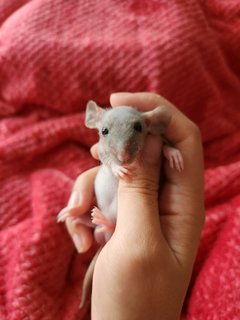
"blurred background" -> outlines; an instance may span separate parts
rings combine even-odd
[[[202,133],[205,156],[205,187],[207,218],[191,284],[182,315],[182,319],[239,319],[240,247],[239,227],[240,223],[240,135],[239,131],[240,125],[240,2],[236,0],[227,1],[217,0],[194,1],[168,0],[98,0],[77,1],[71,0],[1,0],[0,5],[0,243],[0,319],[18,320],[29,319],[89,319],[88,310],[78,311],[82,278],[93,252],[78,256],[64,226],[56,224],[56,215],[66,204],[74,181],[79,174],[97,163],[89,156],[89,148],[97,139],[96,133],[83,127],[84,112],[87,101],[93,99],[101,106],[109,106],[109,97],[112,92],[125,91],[131,92],[146,91],[156,92],[168,99],[199,125]]]

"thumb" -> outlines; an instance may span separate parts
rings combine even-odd
[[[128,240],[135,241],[136,237],[139,241],[139,237],[146,240],[149,236],[152,237],[156,232],[159,236],[160,229],[159,210],[159,204],[158,197],[161,160],[161,154],[162,142],[160,137],[149,135],[146,139],[144,148],[141,154],[141,160],[137,160],[134,164],[134,171],[130,180],[129,181],[121,180],[120,179],[118,193],[118,213],[115,234],[119,233],[122,238],[126,236]],[[129,237],[135,238],[130,240]]]

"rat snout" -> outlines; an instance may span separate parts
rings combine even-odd
[[[116,153],[116,157],[121,164],[124,165],[130,164],[136,157],[136,156],[138,149],[138,144],[133,141],[129,140],[128,143],[124,143],[124,144],[120,146],[119,145]]]
[[[123,152],[118,155],[118,160],[121,162],[128,162],[130,160],[130,156],[127,152]]]

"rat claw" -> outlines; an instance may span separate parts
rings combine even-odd
[[[175,161],[175,165],[178,172],[179,171],[180,173],[181,170],[178,159],[176,157]]]
[[[117,174],[121,177],[123,177],[125,173],[124,172],[120,172]]]
[[[91,216],[93,216],[95,211],[98,209],[96,208],[98,207],[94,206],[91,211]]]
[[[180,151],[178,150],[176,150],[176,155],[175,155],[177,162],[178,165],[177,168],[180,173],[183,169],[183,159]]]
[[[129,170],[127,168],[123,167],[121,167],[121,172],[125,173],[126,174],[130,173],[129,172]]]
[[[177,171],[180,171],[178,160],[177,156],[175,155],[177,154],[173,155],[172,154],[173,168],[176,168]]]
[[[182,170],[181,164],[179,160],[178,161],[178,171],[181,172]]]
[[[179,151],[178,158],[178,159],[181,171],[185,170],[184,169],[184,163],[183,158],[181,153]]]
[[[181,171],[185,170],[184,169],[184,164],[182,160],[181,165]]]
[[[172,168],[173,170],[174,166],[174,158],[170,156],[169,158],[169,162],[170,168]]]
[[[94,216],[91,216],[91,221],[92,223],[97,225],[98,223],[98,222]]]
[[[95,220],[98,213],[98,209],[96,206],[92,208],[91,213],[91,219],[92,223],[96,223],[94,221],[94,218]]]

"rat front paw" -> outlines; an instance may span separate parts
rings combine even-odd
[[[163,153],[166,158],[169,162],[170,167],[173,168],[175,167],[179,172],[183,170],[184,168],[184,163],[183,158],[181,152],[177,149],[168,145],[164,145],[163,148]]]
[[[131,175],[129,170],[126,168],[122,166],[116,165],[114,165],[110,168],[112,168],[112,171],[114,175],[118,178],[123,178],[123,180],[126,176],[130,176]]]

